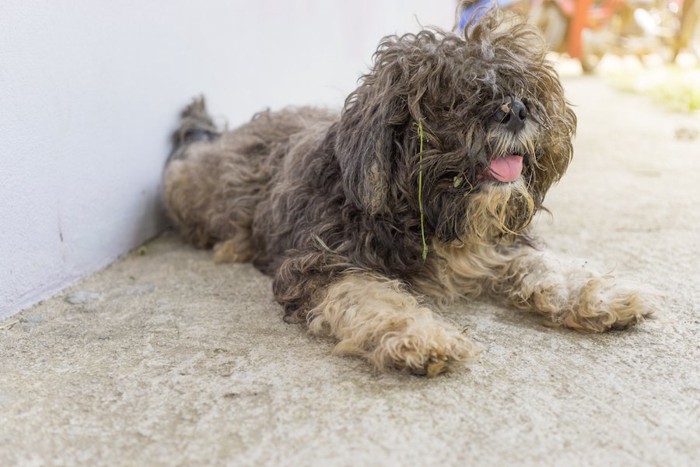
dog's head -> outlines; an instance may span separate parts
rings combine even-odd
[[[571,158],[576,118],[566,101],[556,73],[546,60],[543,42],[531,26],[489,13],[466,28],[463,37],[434,30],[384,38],[375,53],[373,67],[346,101],[338,128],[335,150],[342,170],[344,187],[347,197],[369,215],[400,218],[412,225],[422,206],[426,231],[442,241],[463,240],[469,235],[492,236],[500,232],[519,232],[527,226],[551,185],[562,176]],[[418,194],[418,178],[422,180],[421,200]]]

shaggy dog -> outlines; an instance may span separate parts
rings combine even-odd
[[[259,113],[248,123],[231,131],[219,131],[208,114],[201,98],[185,109],[165,173],[164,199],[169,215],[185,238],[198,247],[213,247],[216,262],[251,262],[273,278],[274,297],[285,309],[285,322],[306,322],[313,333],[332,335],[338,342],[336,352],[364,357],[378,369],[399,368],[430,377],[474,356],[476,348],[457,328],[436,316],[431,308],[457,300],[487,295],[508,306],[543,314],[551,323],[579,330],[599,332],[635,324],[655,309],[654,298],[619,284],[613,277],[570,265],[538,247],[527,228],[550,186],[560,179],[571,159],[576,120],[535,30],[528,26],[490,14],[469,25],[462,36],[435,30],[384,38],[375,53],[372,67],[346,101],[340,114],[310,107]]]

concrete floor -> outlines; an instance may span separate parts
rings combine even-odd
[[[665,292],[669,302],[659,318],[629,331],[590,336],[544,326],[534,317],[481,302],[451,307],[444,315],[462,325],[485,350],[470,368],[430,380],[398,373],[374,374],[362,360],[332,356],[332,341],[307,335],[302,327],[285,324],[270,292],[270,281],[248,265],[213,265],[209,252],[193,250],[170,233],[57,296],[0,323],[0,465],[536,465],[698,465],[700,455],[700,141],[675,138],[676,130],[700,129],[698,118],[666,113],[640,97],[616,93],[598,79],[580,78],[565,81],[571,101],[576,104],[580,122],[575,160],[567,177],[551,192],[546,204],[554,214],[541,216],[535,224],[552,249],[566,255],[585,258],[607,270]]]

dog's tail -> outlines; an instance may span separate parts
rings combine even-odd
[[[168,163],[174,160],[183,159],[186,155],[186,150],[189,145],[195,142],[202,141],[212,141],[216,139],[220,136],[220,132],[217,128],[207,110],[205,100],[203,96],[199,96],[193,100],[193,102],[182,111],[181,118],[179,126],[172,136],[173,146],[172,150],[168,158]]]

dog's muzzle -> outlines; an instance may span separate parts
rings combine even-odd
[[[521,100],[509,97],[504,100],[494,115],[494,120],[504,126],[508,130],[514,133],[518,132],[525,126],[525,122],[529,114],[527,107]]]

